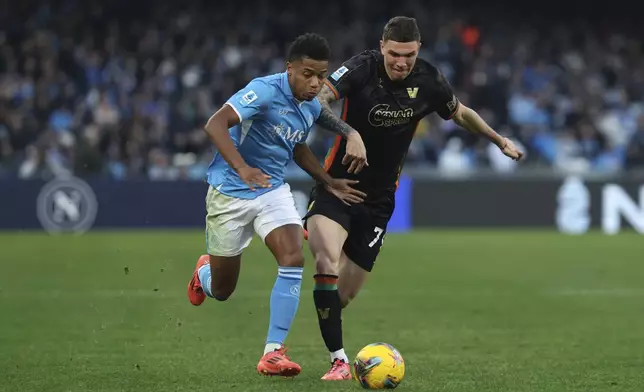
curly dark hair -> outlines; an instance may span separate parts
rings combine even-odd
[[[297,37],[291,44],[288,50],[287,59],[288,62],[292,62],[307,57],[311,59],[320,61],[329,60],[330,56],[330,47],[325,37],[315,33],[307,33]]]

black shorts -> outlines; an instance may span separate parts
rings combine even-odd
[[[394,211],[395,205],[395,193],[391,191],[384,191],[377,194],[368,193],[368,198],[364,203],[347,206],[332,194],[325,190],[323,186],[318,185],[312,189],[309,202],[309,209],[305,217],[304,227],[306,228],[306,220],[313,215],[322,215],[338,223],[348,232],[348,236],[343,246],[343,250],[347,257],[368,272],[372,270],[376,259],[380,251],[387,228],[388,223]]]

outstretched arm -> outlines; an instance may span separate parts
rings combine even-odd
[[[365,147],[362,139],[359,133],[336,115],[330,107],[330,103],[338,99],[336,94],[326,82],[318,95],[318,99],[322,107],[321,112],[316,122],[320,126],[338,135],[347,139],[346,153],[342,162],[345,165],[350,163],[348,173],[359,173],[365,165],[368,166]]]
[[[468,131],[479,134],[485,137],[500,148],[505,155],[515,160],[519,160],[524,154],[516,147],[512,141],[500,135],[491,128],[475,111],[459,102],[457,109],[452,118],[455,123]]]
[[[436,79],[434,86],[437,86],[436,93],[440,104],[437,108],[438,115],[445,120],[452,120],[461,127],[473,133],[476,133],[485,137],[500,148],[505,155],[515,160],[519,160],[523,156],[523,152],[519,151],[512,141],[500,135],[496,132],[473,110],[462,104],[456,96],[450,84],[441,72],[437,70]]]

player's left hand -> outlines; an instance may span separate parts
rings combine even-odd
[[[524,153],[518,149],[514,143],[509,139],[508,138],[504,138],[503,144],[499,147],[504,154],[505,155],[517,161],[521,159],[523,157]]]
[[[340,199],[344,204],[348,205],[355,204],[363,202],[367,195],[365,193],[354,188],[351,185],[357,184],[359,181],[355,180],[341,179],[333,179],[331,184],[327,188],[327,190]]]
[[[346,151],[345,155],[342,161],[344,165],[350,164],[347,172],[351,174],[359,173],[363,168],[364,166],[368,166],[366,152],[366,148],[360,135],[356,130],[347,136]]]

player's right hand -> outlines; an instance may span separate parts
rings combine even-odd
[[[346,151],[345,155],[342,161],[344,165],[350,164],[347,172],[351,174],[359,173],[363,168],[364,166],[368,166],[366,152],[366,148],[360,135],[356,130],[347,136]]]
[[[341,179],[333,179],[331,184],[327,188],[327,190],[340,199],[344,204],[348,205],[355,204],[363,202],[367,195],[365,193],[354,188],[351,185],[357,184],[359,181],[355,180]]]
[[[510,139],[506,138],[504,138],[504,145],[501,147],[499,147],[504,154],[508,157],[512,158],[513,160],[518,161],[523,157],[524,153],[518,149],[516,145]]]
[[[270,181],[269,183],[270,176],[264,173],[259,169],[250,167],[246,166],[248,167],[243,167],[237,170],[239,177],[248,185],[250,189],[254,191],[256,186],[263,188],[270,188],[271,186]]]

